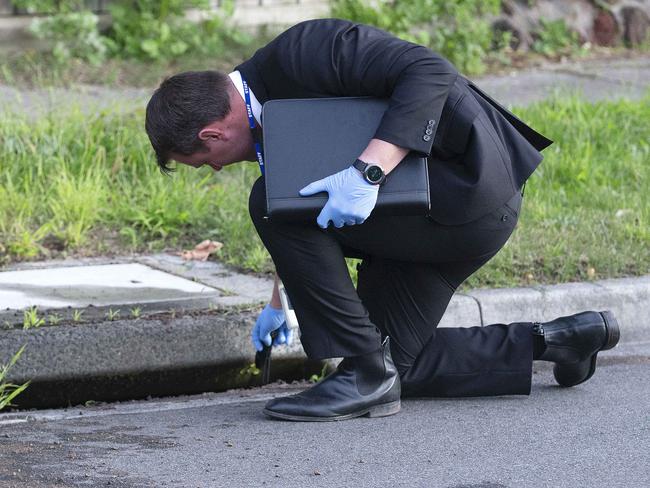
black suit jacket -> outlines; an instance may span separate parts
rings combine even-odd
[[[294,98],[369,96],[390,99],[389,106],[374,137],[428,156],[431,193],[431,217],[442,224],[459,224],[469,222],[497,208],[510,199],[522,186],[542,160],[541,150],[553,142],[532,129],[485,94],[469,80],[459,74],[456,68],[445,58],[425,47],[405,41],[377,28],[340,19],[317,19],[300,23],[285,31],[236,68],[241,72],[262,104],[271,99]]]

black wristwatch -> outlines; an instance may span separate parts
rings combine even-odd
[[[356,159],[352,166],[359,170],[363,175],[365,180],[369,183],[375,185],[380,185],[385,182],[386,176],[383,170],[380,166],[366,163],[360,159]]]

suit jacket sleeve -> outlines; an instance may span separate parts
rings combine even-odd
[[[437,126],[448,94],[458,75],[454,66],[440,55],[422,46],[405,41],[374,27],[337,19],[320,19],[300,23],[281,34],[269,44],[257,52],[252,61],[257,57],[265,66],[257,67],[279,71],[272,78],[286,81],[286,86],[299,85],[303,96],[371,96],[390,99],[388,108],[375,134],[377,138],[425,155],[430,154]],[[431,129],[432,134],[425,134],[427,128]]]

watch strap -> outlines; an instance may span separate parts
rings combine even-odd
[[[363,173],[365,172],[365,170],[369,165],[369,164],[359,159],[356,159],[353,164],[354,167]]]

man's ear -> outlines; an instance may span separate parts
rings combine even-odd
[[[201,130],[198,135],[198,138],[203,141],[223,139],[223,131],[219,128],[212,125],[208,125]]]

